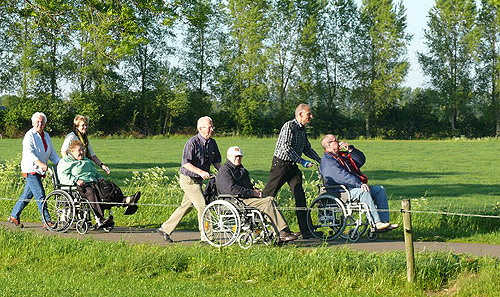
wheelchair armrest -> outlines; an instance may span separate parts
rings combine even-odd
[[[224,194],[218,194],[217,197],[220,198],[241,198],[241,195]]]
[[[348,188],[344,185],[340,185],[341,184],[337,185],[333,185],[325,186],[325,188],[327,191],[344,192],[348,192]]]

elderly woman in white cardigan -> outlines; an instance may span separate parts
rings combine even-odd
[[[37,203],[43,221],[50,225],[51,221],[48,211],[43,209],[42,204],[45,197],[45,193],[41,179],[45,177],[45,174],[48,168],[48,160],[57,165],[60,159],[54,148],[48,133],[44,131],[47,118],[45,114],[40,112],[35,112],[31,118],[33,127],[25,135],[23,142],[23,148],[21,164],[21,171],[26,180],[26,184],[23,192],[14,207],[8,219],[12,223],[17,227],[24,227],[20,222],[20,214],[34,196]]]

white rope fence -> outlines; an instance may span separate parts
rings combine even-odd
[[[417,214],[429,214],[442,215],[455,216],[472,217],[485,218],[496,219],[500,219],[500,215],[488,215],[469,213],[448,212],[444,211],[437,211],[415,210],[409,211],[404,211],[405,212]],[[151,203],[128,203],[104,202],[96,202],[84,201],[89,204],[97,203],[105,205],[122,206],[135,205],[142,206],[161,207],[176,208],[180,206],[179,204],[173,204]],[[296,207],[278,207],[282,210],[287,211],[291,211],[302,210],[306,211],[310,209],[314,210],[317,209],[328,210],[328,207],[320,208]],[[400,209],[379,209],[376,211],[380,213],[385,212],[400,213],[404,210]],[[20,199],[10,198],[6,198],[0,197],[0,200],[9,201],[17,201]],[[243,208],[250,209],[254,209],[254,207],[244,205]],[[34,199],[26,199],[25,202],[28,202]],[[336,210],[333,207],[332,210]]]

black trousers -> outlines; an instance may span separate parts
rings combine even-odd
[[[97,188],[97,184],[86,184],[83,186],[77,186],[79,192],[81,196],[85,198],[89,201],[91,206],[95,213],[100,219],[104,219],[104,210],[109,209],[114,206],[117,206],[114,204],[110,204],[109,202],[121,203],[125,203],[126,199],[119,190],[119,195],[113,196],[110,201],[106,201],[106,204],[100,204],[103,200],[99,197],[99,193]]]
[[[263,191],[263,197],[271,196],[275,197],[278,192],[285,183],[288,183],[293,196],[295,200],[295,204],[298,209],[296,212],[298,223],[301,233],[308,233],[309,231],[307,224],[306,197],[302,185],[302,173],[295,162],[282,160],[276,157],[273,157],[269,180]]]

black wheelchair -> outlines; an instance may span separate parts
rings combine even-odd
[[[60,184],[57,174],[56,166],[49,168],[49,172],[54,189],[43,201],[42,207],[48,211],[50,218],[43,218],[43,222],[48,230],[56,232],[66,232],[74,223],[76,231],[81,234],[85,234],[90,230],[95,228],[91,220],[96,221],[97,217],[88,200],[80,195],[76,185],[66,185]],[[105,219],[106,223],[102,229],[106,232],[110,232],[114,228],[115,224],[113,220],[113,215],[111,210],[111,206],[104,204],[102,209],[108,209],[109,217]]]

